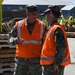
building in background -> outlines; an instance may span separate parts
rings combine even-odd
[[[20,15],[22,14],[22,18],[24,16],[25,17],[25,7],[27,4],[36,4],[38,6],[38,12],[39,14],[42,13],[42,11],[46,10],[48,8],[48,5],[59,5],[60,6],[60,8],[63,8],[64,9],[63,7],[67,5],[69,5],[70,6],[70,5],[74,5],[74,3],[71,2],[70,0],[4,0],[2,4],[2,9],[3,9],[3,15],[2,15],[4,19],[5,17],[9,17],[10,16],[12,19],[13,17],[17,17],[18,15],[20,18],[21,16],[19,16],[19,13],[20,13]],[[71,13],[71,11],[70,12],[69,11],[66,12],[65,10],[63,10],[63,12],[62,12],[63,15],[65,13],[65,15],[67,15],[67,16],[72,15],[70,14]],[[16,11],[22,10],[23,12],[21,12],[22,13],[18,12],[18,14],[17,13]],[[14,11],[14,13],[10,11]],[[72,6],[71,6],[72,7]],[[24,10],[24,11],[23,10]],[[74,10],[73,10],[74,11]],[[69,13],[68,12],[69,12]],[[72,12],[73,13],[73,12]],[[68,14],[67,13],[68,13]],[[12,15],[12,16],[11,16]]]
[[[45,10],[46,8],[47,10],[47,6],[50,5],[60,5],[58,6],[62,7],[66,5],[73,5],[73,3],[68,0],[4,0],[2,4],[3,11],[8,10],[19,10],[20,8],[25,9],[25,5],[30,4],[34,4],[38,5],[38,10],[39,14],[40,12]]]
[[[74,16],[75,18],[75,5],[67,5],[61,9],[62,13],[65,17]]]

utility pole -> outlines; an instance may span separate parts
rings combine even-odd
[[[2,30],[2,4],[3,0],[0,0],[0,33]]]

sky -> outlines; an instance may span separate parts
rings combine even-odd
[[[71,2],[74,4],[75,4],[75,0],[69,0]],[[9,0],[3,0],[6,1],[7,4],[7,2],[10,3],[8,2]],[[14,0],[16,1],[18,0]],[[11,1],[13,0],[10,0]],[[67,1],[68,1],[68,0],[67,0]]]
[[[75,0],[68,0],[70,1],[75,4]]]

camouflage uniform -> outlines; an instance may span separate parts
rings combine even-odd
[[[41,73],[40,59],[39,60],[40,57],[40,55],[38,59],[37,57],[35,58],[21,58],[17,57],[16,60],[15,66],[14,73],[13,75],[39,75],[37,74],[41,75],[42,71]],[[35,25],[36,21],[33,23],[32,24],[27,21],[27,27],[30,34],[31,35]],[[10,38],[14,37],[15,39],[17,35],[16,31],[17,32],[16,26],[14,26],[10,34]],[[11,43],[12,45],[13,43],[13,45],[17,43],[16,39],[14,42],[14,39]],[[43,38],[42,41],[44,40]],[[46,31],[46,30],[45,29],[45,31]],[[17,65],[18,65],[18,66],[17,67]]]
[[[30,59],[26,58],[16,58],[15,69],[14,68],[15,72],[14,70],[14,75],[39,75],[37,74],[41,75],[41,67],[39,63],[40,58],[39,60],[39,58],[34,58]],[[18,65],[18,66],[17,67],[17,65]]]
[[[44,74],[43,72],[42,75],[63,75],[64,71],[64,66],[59,66],[59,71],[55,71],[53,67],[53,63],[52,65],[45,65],[44,67],[42,66]]]
[[[55,60],[53,64],[49,65],[43,65],[42,68],[42,75],[63,75],[64,74],[64,70],[65,66],[61,66],[60,64],[62,63],[63,59],[66,46],[66,44],[62,30],[59,28],[57,28],[54,33],[54,38],[56,42],[56,50],[57,52],[55,56]],[[59,71],[55,71],[53,66],[54,66],[55,63],[58,67],[59,69]]]
[[[47,41],[46,39],[44,46],[42,50],[43,50],[41,54],[41,58],[45,57],[44,58],[44,60],[39,63],[42,65],[42,75],[63,75],[64,73],[64,68],[66,67],[61,65],[61,64],[63,61],[64,55],[66,51],[66,42],[64,34],[61,28],[59,27],[55,28],[54,27],[53,32],[52,29],[49,28],[50,30],[51,31],[47,33],[52,34],[52,37],[50,38],[47,37]],[[48,23],[49,21],[49,26],[58,25],[60,25],[56,23],[58,23],[58,18],[59,18],[61,14],[59,6],[53,5],[51,6],[49,6],[48,9],[45,10],[44,13],[46,16]],[[50,53],[52,50],[53,56],[51,54],[51,57],[47,51],[49,51],[49,48],[48,50],[49,47],[50,46],[50,50],[51,50]],[[53,43],[51,46],[51,42],[53,41]],[[50,45],[49,46],[48,43],[49,44],[50,41]],[[48,48],[47,49],[47,44],[48,46]],[[50,32],[52,31],[53,33]],[[54,50],[53,48],[54,45]]]

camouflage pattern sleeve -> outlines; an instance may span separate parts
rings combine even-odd
[[[59,65],[62,63],[64,55],[66,48],[66,40],[65,42],[63,31],[59,28],[57,28],[54,33],[54,36],[56,44],[56,51],[54,64]]]
[[[10,36],[15,38],[16,36],[17,38],[17,33],[16,24],[12,29],[10,33]]]
[[[14,26],[9,34],[9,44],[15,45],[16,43],[17,45],[17,31],[16,26]]]

